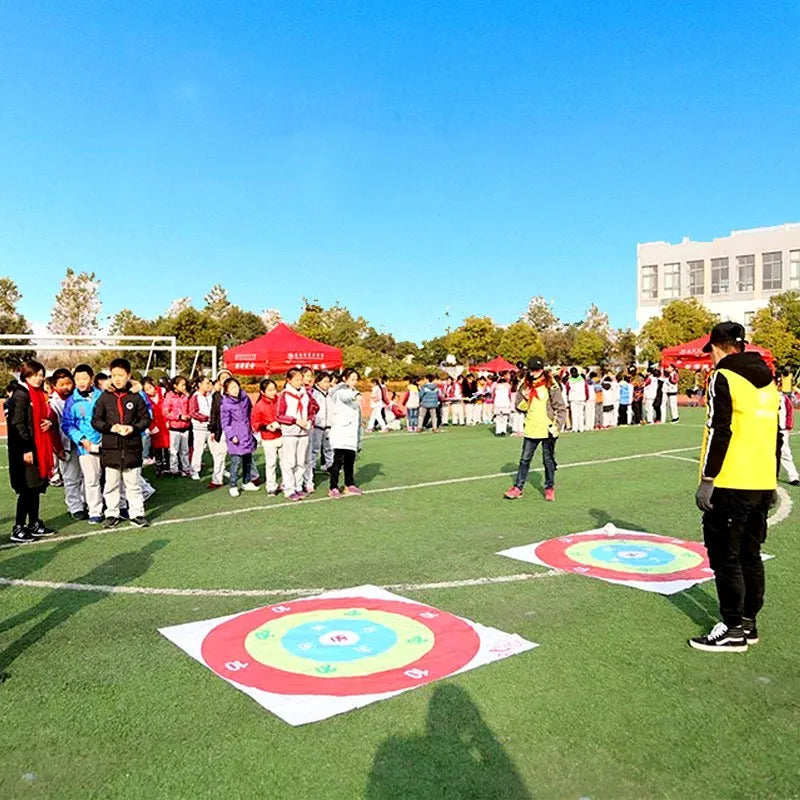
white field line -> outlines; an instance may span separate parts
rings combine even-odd
[[[0,586],[61,590],[80,591],[114,594],[176,596],[195,597],[269,597],[294,595],[298,596],[319,594],[327,590],[321,587],[311,588],[277,589],[186,589],[162,587],[116,586],[4,578],[0,577]],[[452,581],[421,583],[403,583],[386,585],[381,587],[391,591],[416,591],[502,584],[546,578],[569,574],[560,570],[552,569],[545,572],[533,573],[520,573],[502,576],[465,579]],[[778,491],[779,502],[775,512],[768,521],[768,525],[773,526],[779,524],[788,517],[792,509],[792,501],[787,491],[779,486]]]
[[[324,502],[340,502],[326,496],[322,496],[293,503],[277,503],[220,511],[191,517],[157,520],[151,523],[151,528],[184,523],[265,511],[275,511]],[[368,490],[364,490],[364,495],[371,495],[456,484],[481,480],[495,479],[515,474],[515,472],[500,472],[486,475],[456,478]],[[560,469],[579,467],[627,461],[658,456],[671,453],[677,453],[696,450],[695,446],[670,450],[635,454],[624,456],[558,465]],[[42,544],[85,538],[120,532],[120,528],[112,529],[100,529],[72,535],[53,537],[26,544],[26,547]],[[12,543],[0,544],[0,550],[21,546]],[[543,467],[532,468],[530,472],[543,472]],[[346,495],[340,499],[347,499]]]
[[[672,454],[661,454],[661,457],[671,459],[692,463],[699,466],[699,461],[696,459],[689,458]]]

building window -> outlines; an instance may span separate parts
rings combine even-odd
[[[737,290],[740,292],[754,292],[755,262],[755,256],[751,254],[747,255],[737,256],[736,260],[737,264]]]
[[[664,266],[664,298],[675,298],[680,297],[680,263],[666,263]]]
[[[729,292],[729,261],[727,257],[724,258],[717,258],[711,259],[711,294],[723,294]]]
[[[778,252],[762,253],[763,277],[763,288],[765,291],[776,290],[780,290],[782,285],[782,254],[779,250]]]
[[[751,328],[755,313],[754,311],[749,311],[744,313],[744,324],[747,329]]]
[[[648,265],[642,267],[642,294],[643,298],[658,298],[658,265]]]
[[[695,296],[704,294],[704,260],[687,262],[689,277],[689,294]]]
[[[788,254],[790,255],[789,270],[789,289],[800,290],[800,250],[793,250]]]

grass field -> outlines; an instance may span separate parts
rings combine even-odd
[[[377,435],[368,438],[356,468],[364,497],[289,504],[261,493],[233,498],[187,480],[163,479],[148,507],[153,527],[103,533],[67,518],[60,489],[47,492],[43,517],[61,532],[57,541],[0,549],[0,577],[25,581],[208,591],[194,595],[94,591],[66,586],[0,585],[0,669],[10,676],[0,687],[0,798],[23,798],[386,798],[800,798],[800,667],[798,511],[771,529],[765,550],[777,557],[767,564],[767,605],[758,623],[762,642],[743,656],[693,652],[684,641],[717,621],[712,582],[670,598],[569,574],[477,585],[459,582],[547,570],[494,555],[497,550],[606,524],[699,540],[699,515],[693,501],[702,413],[688,409],[680,424],[563,436],[558,448],[557,503],[546,505],[541,496],[541,472],[532,473],[531,486],[519,502],[501,499],[517,462],[521,439],[495,439],[486,429],[448,430],[439,436]],[[319,723],[293,729],[229,686],[157,633],[159,627],[234,613],[310,590],[353,586],[368,582],[542,644],[535,650]],[[1,472],[3,526],[10,530],[13,497]],[[272,599],[222,594],[222,590],[280,590]]]

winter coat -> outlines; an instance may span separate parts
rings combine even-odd
[[[433,383],[427,382],[420,387],[420,405],[424,408],[438,408],[440,404],[440,396],[438,387]]]
[[[93,386],[85,396],[76,388],[65,404],[61,419],[61,430],[72,442],[79,456],[88,454],[81,442],[86,440],[99,447],[102,436],[92,425],[92,418],[95,405],[103,392]]]
[[[212,398],[210,416],[208,426],[209,433],[214,437],[214,440],[218,442],[222,440],[223,433],[221,423],[221,411],[222,393],[218,391],[214,391],[211,396]]]
[[[220,415],[221,426],[226,439],[228,454],[233,455],[243,455],[253,453],[256,444],[251,427],[251,419],[252,403],[246,392],[240,389],[239,397],[235,398],[227,394],[224,395],[221,402]]]
[[[261,395],[256,402],[253,408],[251,416],[251,426],[254,431],[259,434],[262,440],[273,440],[281,438],[281,429],[268,430],[267,426],[273,423],[277,422],[277,409],[278,401],[277,397],[268,400],[265,396]]]
[[[143,398],[137,393],[132,392],[129,384],[122,390],[118,391],[113,389],[102,392],[93,409],[92,425],[102,436],[101,463],[104,468],[125,470],[141,467],[143,450],[142,435],[151,425],[151,419]],[[125,436],[112,432],[112,427],[118,424],[132,426],[133,431]]]
[[[361,393],[343,383],[334,387],[329,394],[330,444],[333,449],[356,451],[361,450],[362,430],[361,405]]]
[[[189,403],[190,399],[188,394],[180,394],[172,392],[168,392],[164,400],[164,415],[166,419],[168,429],[176,431],[187,431],[191,426]]]
[[[6,412],[8,435],[9,478],[13,490],[18,494],[29,489],[46,489],[47,481],[40,476],[38,466],[38,453],[35,438],[32,404],[28,388],[25,384],[19,384],[6,403]],[[29,465],[24,463],[24,454],[29,452],[34,453],[34,465]],[[49,440],[55,443],[57,430],[55,425],[51,429],[52,435]],[[51,415],[51,421],[55,421],[55,415]]]
[[[155,449],[168,449],[170,445],[169,431],[167,427],[167,423],[164,412],[164,406],[165,394],[162,388],[157,385],[154,396],[146,395],[150,402],[151,415],[152,419],[150,428],[151,438],[151,447]]]

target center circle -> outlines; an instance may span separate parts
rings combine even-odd
[[[336,630],[323,634],[318,638],[321,645],[339,647],[356,645],[360,640],[361,637],[353,631],[343,630]]]

